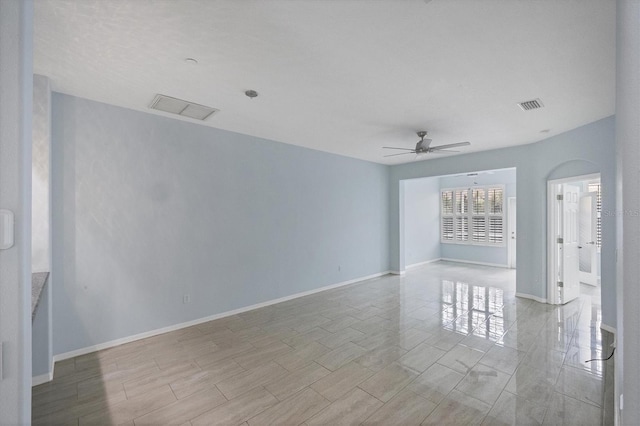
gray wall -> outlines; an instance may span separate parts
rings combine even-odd
[[[33,149],[32,162],[33,166],[32,175],[32,272],[50,272],[50,146],[51,124],[51,92],[48,78],[36,74],[33,79]],[[48,282],[44,288],[32,326],[32,373],[34,377],[50,373],[52,356],[52,325],[51,292],[52,280],[50,275]]]
[[[637,360],[640,349],[640,310],[638,306],[640,302],[640,180],[640,46],[640,2],[636,0],[617,0],[617,37],[616,44],[617,54],[616,97],[616,140],[618,155],[618,173],[617,189],[621,199],[613,216],[618,218],[618,248],[620,252],[618,267],[619,290],[618,295],[618,324],[617,337],[618,347],[615,364],[616,380],[616,396],[624,394],[624,410],[619,419],[621,424],[636,424],[640,416],[640,367]],[[605,265],[603,256],[603,274]]]
[[[12,210],[15,215],[15,244],[12,248],[0,251],[0,339],[3,343],[3,364],[4,378],[0,382],[0,424],[26,424],[30,423],[31,401],[31,312],[30,304],[31,272],[31,168],[32,97],[33,77],[32,63],[33,4],[30,0],[22,1],[0,1],[0,204],[0,208]]]
[[[517,292],[546,299],[546,185],[548,179],[572,176],[596,172],[601,172],[603,193],[603,210],[615,208],[615,166],[614,135],[614,117],[609,117],[536,143],[515,147],[410,163],[391,167],[390,174],[390,209],[389,213],[390,269],[403,270],[405,265],[401,263],[400,188],[400,181],[406,179],[517,167],[517,184]],[[603,323],[615,327],[616,320],[615,287],[615,217],[605,216],[603,220],[602,275],[602,291]]]
[[[405,255],[406,264],[410,265],[440,258],[440,244],[439,225],[440,221],[439,208],[439,178],[425,178],[404,181],[404,233]]]
[[[450,188],[469,187],[496,184],[501,184],[505,186],[505,197],[504,201],[505,219],[505,236],[507,231],[506,212],[507,198],[512,197],[516,197],[516,169],[509,169],[505,170],[497,170],[490,173],[481,173],[476,176],[470,177],[465,175],[459,176],[445,176],[440,179],[440,189]],[[505,239],[505,245],[500,247],[470,245],[443,243],[441,247],[441,257],[445,259],[452,259],[493,264],[507,267],[508,261],[507,244]]]
[[[388,270],[388,167],[125,109],[54,93],[53,102],[53,273],[57,280],[54,289],[54,354],[59,354],[93,345]],[[183,304],[183,293],[192,296],[190,304]]]

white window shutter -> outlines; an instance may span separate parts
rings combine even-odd
[[[472,189],[473,209],[473,214],[485,214],[485,189]]]
[[[441,233],[441,239],[444,241],[454,241],[454,222],[453,217],[442,217],[441,224],[442,224]]]
[[[474,216],[472,219],[472,226],[473,242],[486,242],[486,220],[484,216]]]
[[[453,191],[442,191],[441,196],[441,213],[444,215],[452,215],[453,213]]]
[[[469,223],[467,217],[461,217],[456,219],[456,241],[464,242],[468,241],[469,235]]]
[[[498,244],[503,242],[503,219],[500,215],[500,217],[490,217],[489,222],[489,229],[488,242]]]

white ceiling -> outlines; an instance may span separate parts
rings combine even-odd
[[[39,0],[35,2],[34,72],[51,77],[53,90],[137,110],[166,115],[147,109],[157,92],[221,109],[205,125],[385,164],[414,161],[414,155],[384,158],[383,145],[413,148],[418,139],[414,131],[427,129],[434,146],[468,140],[473,144],[460,150],[470,152],[534,142],[614,114],[615,44],[615,0],[335,0]],[[540,97],[545,109],[523,112],[515,103]],[[261,95],[253,100],[243,95],[246,89],[255,89]],[[184,58],[197,58],[198,65],[187,64]]]

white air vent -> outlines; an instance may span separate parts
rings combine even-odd
[[[519,103],[518,102],[518,106],[524,111],[528,111],[530,110],[542,108],[544,106],[541,101],[540,99],[536,99],[527,101]]]
[[[218,111],[217,109],[205,106],[164,95],[158,94],[154,99],[149,108],[171,113],[199,120],[205,120]]]

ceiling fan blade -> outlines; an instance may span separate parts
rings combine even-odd
[[[466,146],[470,145],[470,142],[460,142],[458,143],[457,143],[442,145],[434,147],[431,147],[430,150],[438,150],[456,147]]]
[[[412,149],[405,148],[393,147],[381,147],[384,149],[394,149],[398,150],[415,151]]]
[[[414,151],[410,152],[396,154],[386,155],[383,157],[388,157],[401,155],[412,154],[416,152]]]

